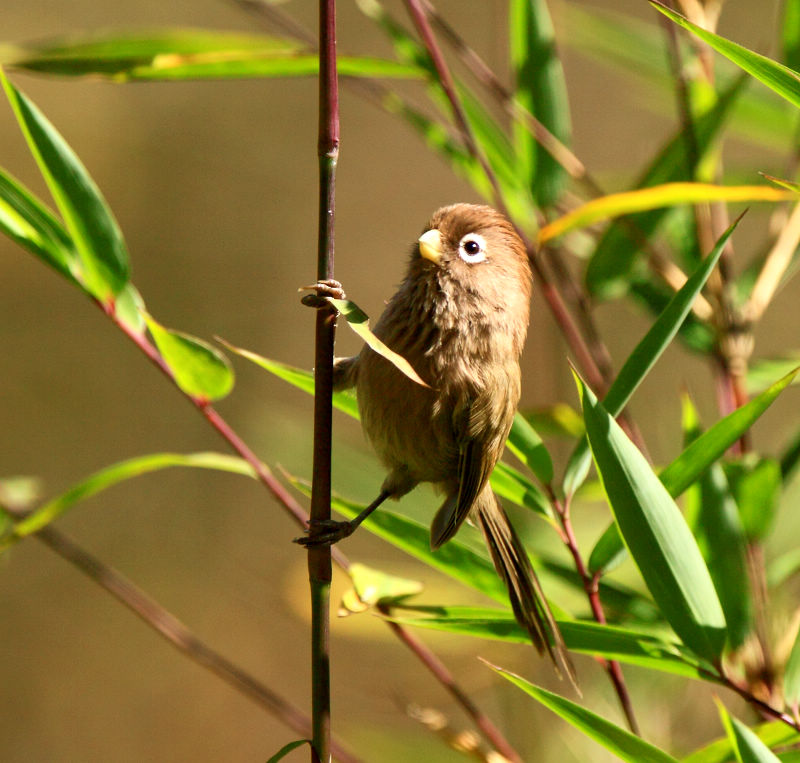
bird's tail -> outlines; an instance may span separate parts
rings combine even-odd
[[[561,634],[520,538],[514,530],[504,510],[496,497],[487,486],[477,501],[476,517],[486,540],[495,568],[507,587],[512,609],[517,620],[529,633],[533,644],[541,654],[547,652],[560,673],[567,676],[578,691],[576,674]]]

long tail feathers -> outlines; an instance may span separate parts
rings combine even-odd
[[[496,497],[487,489],[478,501],[477,519],[485,537],[495,568],[507,587],[512,608],[517,620],[529,633],[533,644],[541,654],[547,652],[559,673],[567,676],[580,695],[576,673],[557,624],[551,612],[543,591],[520,539],[514,530],[505,512]]]

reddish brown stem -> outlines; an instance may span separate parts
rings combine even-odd
[[[573,558],[576,569],[582,581],[594,618],[598,623],[603,625],[607,623],[599,594],[599,582],[597,578],[589,573],[578,547],[577,540],[572,526],[568,504],[563,504],[555,495],[553,491],[549,489],[549,496],[561,523],[562,537]],[[621,666],[617,661],[598,657],[598,661],[602,665],[608,674],[614,688],[630,729],[635,734],[640,735],[640,731]]]
[[[488,742],[494,746],[497,752],[501,753],[505,758],[513,763],[522,763],[522,759],[498,729],[456,682],[449,670],[422,642],[397,623],[387,620],[387,624],[395,634],[415,655],[456,700],[481,731]],[[389,606],[378,604],[378,610],[389,617],[390,614]]]

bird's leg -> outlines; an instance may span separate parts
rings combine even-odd
[[[341,283],[333,279],[319,280],[316,284],[300,287],[299,291],[314,291],[317,293],[307,294],[302,297],[301,301],[304,305],[316,308],[328,306],[329,304],[325,298],[330,297],[337,299],[344,300],[346,296]]]
[[[378,497],[353,519],[349,521],[337,521],[333,520],[311,521],[306,531],[307,535],[293,540],[304,547],[324,545],[332,545],[352,534],[360,524],[382,504],[392,493],[382,490]]]

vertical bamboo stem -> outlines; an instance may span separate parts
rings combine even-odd
[[[334,219],[335,173],[338,158],[339,138],[338,89],[336,58],[335,0],[319,0],[319,126],[318,149],[319,171],[319,208],[317,276],[320,280],[333,278],[334,270]],[[308,553],[308,567],[311,592],[312,620],[312,763],[316,760],[326,763],[330,760],[330,703],[329,614],[331,571],[331,549],[326,546],[310,546]],[[322,307],[316,312],[314,444],[311,521],[323,521],[330,519],[333,355],[336,315],[332,309]]]

